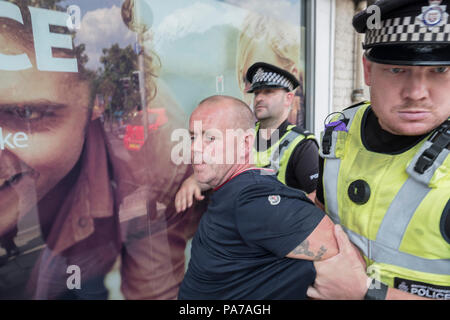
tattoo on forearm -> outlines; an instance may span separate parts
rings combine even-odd
[[[309,257],[313,257],[314,255],[314,253],[310,251],[309,250],[309,241],[307,240],[305,240],[293,250],[293,253],[296,254],[304,254]]]
[[[313,259],[316,261],[321,260],[322,256],[324,255],[327,250],[323,245],[322,245],[319,250],[315,258]]]
[[[314,252],[310,251],[309,248],[310,244],[308,240],[305,240],[292,251],[292,253],[297,254],[303,254],[309,257],[312,257],[314,261],[316,261],[320,260],[327,250],[325,246],[322,245],[316,255]]]

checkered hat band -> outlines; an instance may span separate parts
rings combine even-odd
[[[425,43],[450,43],[450,16],[447,20],[446,23],[440,26],[436,26],[431,28],[424,26],[420,20],[415,17],[404,17],[402,18],[387,19],[381,22],[381,28],[368,29],[366,33],[364,47],[368,48],[378,44],[396,43],[396,44],[416,42]]]
[[[252,81],[252,85],[259,82],[271,85],[278,85],[282,87],[288,88],[291,92],[293,90],[294,86],[292,82],[285,77],[277,73],[271,72],[259,72],[259,71],[254,74]]]

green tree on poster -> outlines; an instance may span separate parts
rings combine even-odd
[[[140,99],[138,89],[133,87],[132,78],[133,71],[135,71],[136,66],[137,56],[131,46],[120,48],[118,44],[114,44],[109,48],[104,48],[100,61],[103,65],[103,70],[99,70],[96,82],[97,82],[97,90],[106,97],[111,97],[110,103],[107,107],[108,112],[111,114],[118,111],[122,111],[126,114],[135,109],[140,102]]]

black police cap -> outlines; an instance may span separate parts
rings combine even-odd
[[[250,67],[247,72],[246,77],[247,81],[251,82],[251,88],[246,92],[251,93],[258,89],[271,88],[281,88],[286,90],[291,91],[298,87],[299,81],[292,74],[287,71],[273,65],[267,63],[261,62],[257,62]]]
[[[365,55],[370,60],[378,63],[400,65],[450,65],[450,5],[449,0],[378,0],[374,5],[375,10],[368,10],[370,7],[354,16],[353,25],[357,32],[367,34],[363,46],[366,51]],[[375,25],[376,20],[374,16],[377,12],[376,8],[380,9],[380,26]]]

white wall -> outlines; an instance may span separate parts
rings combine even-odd
[[[339,0],[336,2],[335,23],[335,46],[334,69],[333,109],[333,111],[339,111],[353,104],[351,98],[354,87],[355,79],[355,44],[355,32],[351,23],[355,10],[355,6],[353,0]]]
[[[314,82],[315,86],[314,91],[314,132],[317,138],[320,138],[320,133],[323,129],[323,123],[328,114],[332,113],[333,105],[333,89],[334,67],[334,59],[335,15],[336,0],[317,0],[315,11],[315,28],[316,32],[315,45],[315,78]]]

